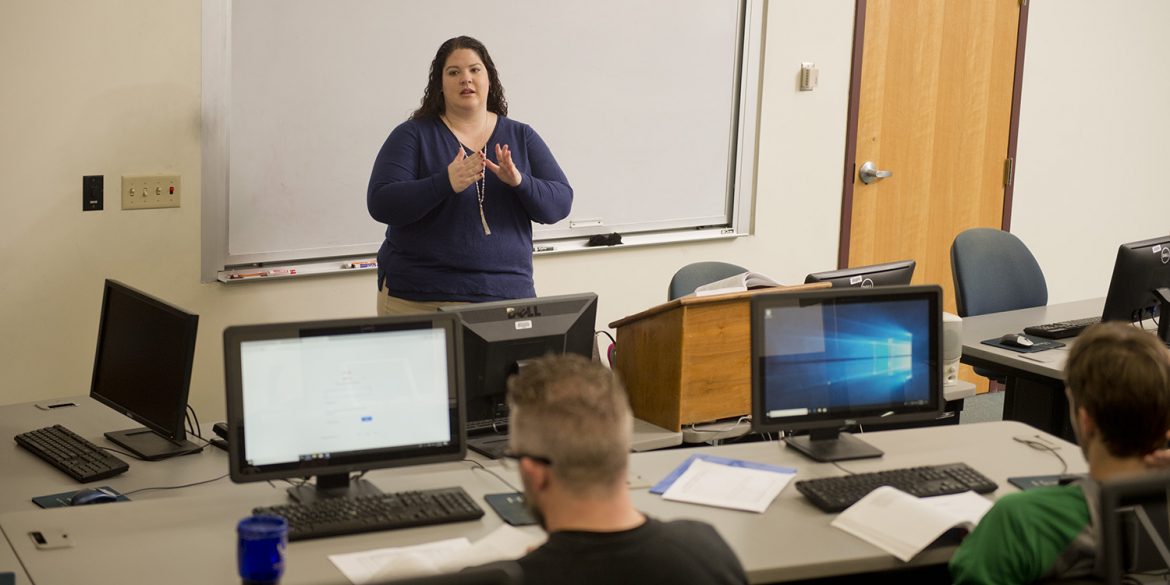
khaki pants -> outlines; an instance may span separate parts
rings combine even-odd
[[[423,302],[409,300],[391,296],[384,285],[378,294],[377,311],[379,316],[404,315],[438,311],[440,307],[465,305],[471,303],[458,301],[445,301]]]

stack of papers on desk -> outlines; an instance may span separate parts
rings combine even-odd
[[[504,560],[515,560],[525,555],[531,549],[543,543],[545,535],[534,535],[505,524],[473,544],[466,538],[457,538],[411,546],[378,549],[353,553],[330,555],[328,559],[355,585],[364,585],[371,582],[456,572],[464,568]]]
[[[907,562],[950,529],[955,528],[973,529],[992,505],[991,501],[973,492],[925,498],[919,498],[888,486],[883,486],[872,491],[832,521],[831,525],[860,538]]]
[[[763,513],[775,498],[791,480],[797,471],[793,468],[776,466],[697,453],[689,458],[664,479],[650,489],[650,493],[661,494],[666,499],[670,500]]]

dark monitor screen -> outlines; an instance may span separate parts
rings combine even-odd
[[[1152,239],[1124,244],[1119,247],[1102,316],[1103,320],[1133,322],[1157,315],[1158,300],[1153,291],[1159,288],[1170,288],[1170,235]]]
[[[402,317],[384,317],[228,327],[224,333],[225,366],[231,479],[237,483],[311,476],[317,476],[316,485],[289,489],[294,499],[304,501],[323,496],[359,495],[379,492],[370,482],[349,479],[351,472],[461,459],[465,455],[459,359],[459,319],[438,312]]]
[[[468,431],[503,431],[507,421],[506,380],[529,360],[548,354],[576,353],[588,357],[592,356],[598,295],[592,293],[575,294],[445,307],[441,310],[457,314],[462,320],[464,334],[463,343],[467,404]],[[479,444],[472,442],[472,448],[477,448]]]
[[[819,461],[877,456],[882,453],[839,431],[842,426],[872,422],[897,422],[935,418],[942,410],[942,381],[941,288],[926,286],[867,289],[836,289],[768,294],[753,297],[751,312],[753,428],[762,432],[811,430],[809,437],[790,437],[785,442]]]
[[[808,274],[804,283],[830,282],[834,288],[843,287],[849,287],[870,288],[874,286],[905,285],[910,285],[916,264],[914,260],[902,261]]]
[[[108,438],[142,458],[151,460],[198,451],[199,447],[187,441],[184,426],[198,324],[197,316],[114,280],[105,280],[90,396],[146,427],[105,433]]]

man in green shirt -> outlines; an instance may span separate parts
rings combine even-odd
[[[1034,582],[1042,579],[1087,577],[1095,574],[1096,539],[1093,518],[1096,514],[1097,482],[1142,473],[1154,462],[1145,458],[1165,445],[1170,423],[1170,353],[1153,335],[1126,324],[1108,322],[1091,327],[1078,337],[1066,364],[1065,381],[1072,425],[1089,467],[1089,478],[1069,485],[1029,490],[1001,497],[954,554],[949,565],[955,583],[1013,584]]]

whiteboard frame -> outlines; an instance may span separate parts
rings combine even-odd
[[[229,190],[232,0],[202,0],[202,117],[201,282],[234,282],[229,276],[249,267],[316,267],[310,270],[294,271],[294,274],[319,274],[321,266],[337,266],[336,271],[342,271],[343,259],[376,256],[380,242],[371,248],[365,244],[335,247],[328,258],[309,253],[302,259],[288,259],[287,251],[233,256],[229,254]],[[717,225],[623,234],[623,247],[665,244],[737,237],[751,235],[758,139],[759,103],[762,91],[761,80],[764,42],[765,0],[739,0],[741,4],[739,36],[739,81],[737,95],[728,178],[728,194],[731,204],[727,222]],[[606,250],[610,247],[588,247],[586,237],[540,239],[538,232],[534,237],[534,254]]]

